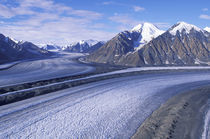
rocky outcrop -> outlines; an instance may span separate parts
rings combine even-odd
[[[116,64],[115,62],[119,61],[119,60],[121,57],[129,52],[134,51],[133,42],[130,35],[132,35],[128,32],[124,32],[120,33],[96,51],[88,56],[88,59],[92,61],[92,60],[96,62],[103,63]]]

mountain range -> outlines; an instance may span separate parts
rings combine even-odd
[[[205,30],[184,22],[179,22],[164,32],[160,30],[156,27],[150,23],[141,24],[135,27],[129,31],[124,31],[118,34],[100,48],[85,58],[87,61],[91,62],[112,64],[114,65],[137,66],[152,66],[175,65],[210,65],[210,34],[207,28]]]
[[[22,42],[24,41],[18,42],[11,38],[7,37],[2,34],[0,34],[0,64],[1,64],[14,61],[26,59],[37,58],[41,58],[46,57],[51,55],[51,53],[45,50],[38,47],[32,43],[30,42]]]
[[[74,43],[73,43],[68,46],[62,48],[63,51],[71,52],[84,53],[91,53],[96,50],[100,48],[101,46],[105,44],[105,42],[104,41],[88,40],[81,40],[81,41]]]
[[[91,53],[96,50],[100,48],[101,46],[105,44],[105,42],[104,41],[90,40],[83,40],[76,42],[69,44],[71,45],[64,46],[60,46],[52,44],[48,44],[42,45],[40,47],[46,50],[51,51],[62,51],[74,53]]]
[[[193,25],[183,22],[179,22],[172,26],[172,27],[165,31],[158,29],[155,25],[145,22],[147,23],[140,24],[136,26],[132,29],[128,31],[124,31],[119,33],[114,37],[110,40],[106,42],[102,41],[88,40],[83,40],[69,45],[64,47],[59,46],[55,45],[45,45],[40,48],[32,43],[31,42],[17,41],[13,39],[0,34],[0,64],[8,62],[26,59],[47,57],[53,54],[48,51],[61,51],[83,53],[88,53],[90,54],[86,57],[86,61],[90,62],[110,64],[116,65],[133,66],[157,66],[180,65],[210,65],[210,28],[201,29]]]
[[[38,46],[30,42],[26,41],[18,41],[12,38],[4,36],[3,34],[0,34],[0,64],[4,64],[4,63],[16,61],[20,60],[24,60],[38,58],[44,58],[50,56],[51,56],[57,51],[75,52],[78,53],[90,53],[96,50],[106,43],[104,41],[88,40],[84,41],[84,40],[74,43],[73,43],[68,46],[60,46],[52,44],[46,44],[40,45]]]
[[[42,49],[49,51],[57,51],[62,50],[62,47],[61,47],[57,45],[50,44],[47,44],[40,46]]]
[[[142,24],[140,24],[136,26],[130,31],[126,32],[127,33],[128,33],[130,37],[128,37],[128,39],[133,40],[133,44],[135,49],[141,49],[142,45],[143,46],[150,41],[160,35],[164,33],[164,31],[157,28],[157,27],[150,23],[146,22]]]

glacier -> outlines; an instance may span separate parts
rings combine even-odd
[[[163,103],[171,97],[180,92],[210,83],[210,76],[209,72],[201,72],[191,72],[171,73],[139,75],[110,79],[93,83],[91,83],[52,93],[36,97],[22,101],[3,106],[0,107],[0,137],[3,138],[127,138],[131,137],[142,122],[156,109]]]

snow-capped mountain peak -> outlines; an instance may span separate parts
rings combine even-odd
[[[81,45],[85,43],[85,40],[80,40],[79,43]]]
[[[155,34],[157,32],[165,32],[163,31],[162,31],[155,26],[154,24],[148,22],[144,22],[146,23],[140,24],[134,27],[131,31],[132,32],[147,32],[151,34]]]
[[[79,41],[80,46],[81,45],[86,43],[90,46],[92,46],[98,43],[100,41],[89,39],[91,40],[83,40]]]
[[[18,42],[20,42],[15,39],[10,37],[7,37],[2,34],[0,35],[3,35],[4,40],[7,44],[9,42],[7,41],[12,41],[17,44]]]
[[[210,32],[210,27],[205,27],[204,30],[208,32]]]
[[[82,40],[78,42],[73,43],[68,46],[64,47],[62,50],[70,52],[75,52],[84,53],[88,53],[93,51],[97,49],[102,46],[105,42],[101,41],[94,40],[90,39],[91,40]]]
[[[53,44],[47,44],[41,47],[42,48],[49,51],[58,51],[62,50],[62,46],[60,46]]]
[[[142,48],[143,44],[144,45],[150,41],[154,38],[155,38],[164,33],[164,31],[159,29],[154,25],[152,23],[144,22],[146,23],[140,24],[136,26],[130,31],[131,33],[135,32],[140,33],[140,35],[138,39],[135,43],[136,48],[137,47],[136,49],[138,49]]]
[[[142,28],[143,24],[138,24],[138,25],[134,27],[131,31],[131,32],[135,32],[133,31],[138,32],[142,30]]]
[[[179,31],[181,33],[184,29],[186,33],[189,34],[192,29],[193,29],[199,32],[203,30],[194,25],[186,23],[187,22],[179,22],[173,26],[169,31],[172,35],[176,35],[176,32]]]

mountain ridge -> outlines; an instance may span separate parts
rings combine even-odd
[[[29,59],[34,58],[46,57],[51,55],[51,53],[43,49],[42,49],[30,42],[25,41],[25,42],[12,41],[15,40],[10,38],[11,37],[7,37],[2,34],[0,34],[0,64],[1,64],[9,62],[13,62],[13,61]]]
[[[204,30],[210,32],[210,27],[205,27]]]
[[[210,33],[207,32],[193,25],[183,22],[179,22],[174,25],[165,32],[157,37],[152,39],[151,41],[144,45],[141,49],[135,50],[131,40],[128,39],[130,34],[122,35],[124,33],[119,34],[112,39],[97,51],[86,57],[87,61],[99,63],[105,63],[117,65],[134,66],[151,66],[176,65],[209,65],[210,57]],[[118,53],[119,49],[124,50],[130,50],[128,51],[122,51],[122,53]],[[118,46],[116,48],[117,44],[123,44]]]
[[[104,41],[90,40],[81,40],[81,41],[73,43],[68,46],[62,48],[63,51],[71,52],[82,53],[91,53],[96,50],[100,48],[100,47],[104,45],[105,42]]]
[[[152,23],[146,22],[142,24],[140,24],[136,26],[130,31],[131,33],[138,32],[139,34],[139,39],[138,37],[137,41],[134,42],[134,47],[136,47],[136,49],[141,49],[141,47],[150,41],[154,38],[155,38],[164,33],[165,31],[159,29],[154,25]]]

